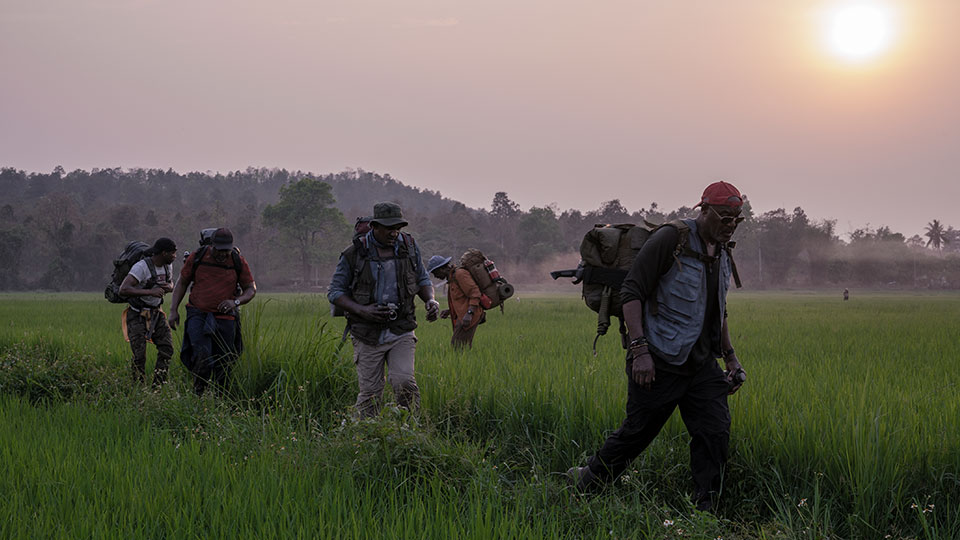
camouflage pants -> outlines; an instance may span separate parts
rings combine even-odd
[[[389,368],[388,378],[399,406],[413,411],[419,408],[420,394],[414,375],[414,359],[416,343],[416,337],[411,333],[395,341],[380,345],[370,345],[353,338],[354,359],[358,376],[359,390],[356,407],[361,418],[377,415],[381,407],[382,395],[385,385],[385,367]]]
[[[154,371],[153,386],[157,387],[166,382],[169,365],[173,352],[172,335],[165,316],[161,310],[144,310],[139,312],[129,308],[126,319],[128,337],[133,355],[132,362],[132,372],[135,382],[143,382],[145,378],[145,370],[148,334],[157,348],[157,359]],[[149,313],[149,322],[144,313]]]

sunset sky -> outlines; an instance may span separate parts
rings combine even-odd
[[[0,166],[36,171],[119,166],[226,172],[249,167],[279,167],[324,173],[356,168],[388,174],[407,184],[435,190],[474,207],[488,207],[496,191],[505,191],[525,209],[555,203],[559,209],[591,210],[616,197],[631,211],[656,203],[668,209],[695,204],[705,184],[721,178],[738,185],[758,211],[802,206],[812,219],[836,218],[838,231],[885,225],[910,237],[935,218],[960,228],[960,59],[960,1],[954,0],[670,0],[373,1],[365,0],[0,0]]]

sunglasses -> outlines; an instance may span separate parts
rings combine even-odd
[[[741,215],[733,216],[725,216],[720,214],[711,206],[707,207],[714,212],[720,220],[723,225],[729,225],[731,224],[738,225],[745,220],[745,217]]]

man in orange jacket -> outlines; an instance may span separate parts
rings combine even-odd
[[[484,320],[484,310],[481,304],[482,293],[467,269],[451,266],[452,258],[435,255],[428,262],[427,269],[435,278],[447,280],[448,284],[448,309],[441,312],[441,318],[450,318],[453,325],[453,335],[450,343],[456,348],[470,348],[478,325]]]

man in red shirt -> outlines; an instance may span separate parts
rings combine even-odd
[[[231,368],[242,350],[242,343],[238,307],[252,300],[256,293],[256,284],[248,264],[233,245],[233,235],[228,228],[218,228],[212,238],[212,245],[203,247],[190,255],[185,262],[173,292],[171,312],[168,320],[171,330],[179,325],[179,304],[190,287],[184,336],[180,355],[182,364],[194,375],[194,390],[199,396],[212,381],[219,390],[223,390]]]

